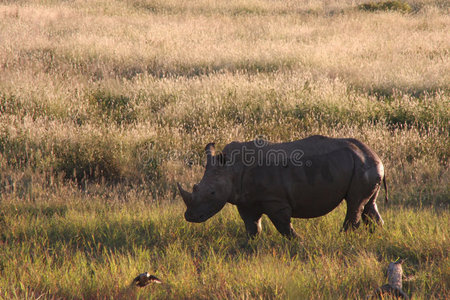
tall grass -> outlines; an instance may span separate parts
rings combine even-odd
[[[243,225],[235,209],[228,207],[205,225],[189,224],[182,217],[183,206],[179,204],[150,205],[140,199],[123,204],[101,200],[97,197],[73,197],[37,204],[2,201],[2,274],[2,289],[3,297],[22,297],[26,295],[71,298],[135,297],[178,298],[239,298],[243,297],[286,298],[345,298],[364,297],[386,280],[383,275],[388,262],[398,257],[407,258],[405,290],[419,298],[427,296],[441,298],[448,293],[448,212],[429,209],[402,209],[381,206],[387,227],[372,235],[364,231],[346,235],[338,233],[345,211],[343,206],[325,217],[314,220],[294,220],[300,239],[291,241],[282,238],[268,220],[264,219],[262,236],[247,243]],[[146,269],[164,280],[165,284],[138,290],[129,287],[133,276]]]
[[[390,10],[370,12],[359,9],[367,1],[204,1],[102,0],[92,1],[2,1],[0,7],[0,297],[5,298],[281,298],[361,298],[386,281],[383,275],[388,262],[398,257],[407,258],[405,290],[418,298],[446,298],[448,294],[449,202],[450,108],[449,4],[443,0],[408,0],[412,12],[405,14]],[[377,152],[385,164],[391,203],[379,205],[387,226],[372,235],[363,230],[347,235],[338,234],[345,210],[345,204],[324,218],[293,221],[301,239],[285,241],[265,218],[263,236],[249,243],[236,210],[229,207],[205,224],[193,225],[183,221],[183,208],[176,194],[175,181],[190,186],[203,176],[203,146],[215,140],[219,148],[234,140],[249,140],[260,134],[275,142],[298,139],[314,134],[359,138]],[[132,277],[148,269],[167,283],[139,290],[128,287]]]

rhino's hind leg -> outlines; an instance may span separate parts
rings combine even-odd
[[[237,206],[238,210],[239,213],[245,224],[246,230],[250,238],[254,237],[261,232],[261,222],[262,212],[258,209],[253,208],[249,208],[242,206]]]
[[[347,204],[347,213],[344,222],[343,226],[343,230],[346,231],[350,228],[355,229],[359,228],[361,219],[361,217],[366,225],[369,222],[368,217],[372,218],[376,221],[378,216],[381,220],[381,217],[376,209],[376,205],[372,199],[375,199],[379,189],[377,189],[372,196],[368,197],[364,197],[362,196],[353,198],[349,196],[346,200]]]
[[[352,193],[346,196],[347,210],[346,216],[343,225],[343,231],[347,231],[349,228],[353,229],[357,229],[360,224],[362,214],[365,204],[369,202],[370,196],[365,195],[360,191],[357,190]]]
[[[374,167],[367,169],[361,168],[360,171],[355,171],[350,187],[345,198],[347,203],[347,211],[342,230],[347,231],[350,226],[354,229],[358,228],[360,223],[362,214],[364,222],[368,221],[367,217],[372,218],[377,222],[377,218],[381,219],[376,208],[375,201],[379,191],[381,182],[384,175],[383,165],[379,164]]]
[[[350,227],[352,229],[356,229],[359,227],[363,207],[356,207],[356,209],[353,205],[349,205],[349,201],[347,201],[347,211],[346,216],[344,220],[343,227],[343,231],[347,231]]]
[[[368,203],[365,206],[362,214],[362,218],[364,222],[366,225],[370,225],[375,223],[378,225],[383,226],[384,222],[378,211],[376,203],[376,199],[379,192],[379,189],[377,189],[370,199]]]

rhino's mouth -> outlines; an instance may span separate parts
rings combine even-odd
[[[186,221],[194,223],[200,223],[204,222],[214,215],[216,213],[208,214],[201,214],[197,216],[195,216],[191,214],[187,211],[185,213],[185,217]]]
[[[218,205],[213,206],[211,205],[210,204],[209,209],[205,209],[201,211],[196,211],[188,208],[185,213],[185,217],[186,221],[196,223],[200,223],[204,222],[213,216],[217,213],[222,209],[226,202]]]

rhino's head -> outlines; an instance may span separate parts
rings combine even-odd
[[[200,183],[194,185],[192,194],[186,191],[178,184],[179,191],[187,207],[185,214],[185,219],[190,222],[200,223],[205,221],[221,210],[230,198],[232,194],[232,184],[230,172],[225,165],[225,161],[223,154],[215,155],[214,143],[210,143],[205,148],[207,159],[206,169],[203,177]]]

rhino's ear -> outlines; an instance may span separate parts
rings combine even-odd
[[[212,159],[215,155],[215,143],[210,143],[205,147],[205,151],[207,159],[207,165],[211,164],[212,160]]]

